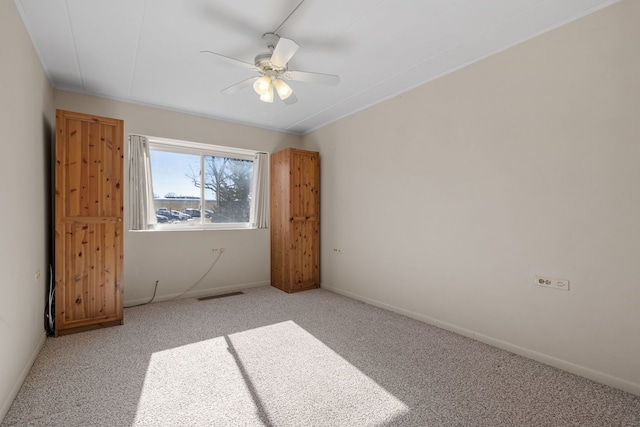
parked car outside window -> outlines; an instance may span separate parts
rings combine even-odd
[[[184,213],[188,215],[193,218],[199,218],[201,217],[201,213],[199,209],[187,208],[188,209],[184,209]]]

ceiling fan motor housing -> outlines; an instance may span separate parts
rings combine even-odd
[[[280,36],[277,35],[273,33],[265,33],[262,38],[270,52],[274,52],[273,51],[277,45],[279,40],[280,40]]]
[[[279,67],[272,64],[271,61],[272,53],[263,53],[259,54],[255,57],[255,66],[261,70],[265,74],[272,76],[277,76],[282,74],[287,70],[286,66],[284,67]]]

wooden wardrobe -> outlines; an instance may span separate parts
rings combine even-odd
[[[291,148],[271,154],[271,285],[288,293],[318,288],[319,282],[319,153]]]
[[[123,284],[123,121],[66,111],[56,110],[55,212],[55,336],[121,324],[123,320],[123,306],[122,302]]]

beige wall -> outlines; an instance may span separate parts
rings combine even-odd
[[[309,134],[303,138],[305,148],[320,150],[322,162],[322,282],[324,287],[413,316],[606,383],[640,394],[640,169],[640,25],[640,2],[627,0]],[[534,286],[534,274],[571,280],[570,292]]]
[[[209,274],[187,295],[204,295],[251,286],[270,284],[269,230],[226,230],[216,231],[125,232],[124,267],[125,305],[143,303],[152,297],[156,280],[159,281],[156,302],[179,295],[187,290],[205,274],[216,258],[210,249],[224,246],[225,250]],[[221,121],[63,91],[54,90],[54,100],[56,108],[116,118],[124,120],[125,137],[131,133],[273,152],[300,144],[300,137]],[[125,212],[125,224],[129,221]]]
[[[44,341],[43,319],[48,276],[50,230],[49,218],[51,194],[49,183],[51,145],[53,122],[53,94],[21,19],[12,1],[0,0],[0,103],[0,174],[3,226],[0,250],[0,422],[4,416]],[[35,272],[41,271],[41,278],[35,281]]]

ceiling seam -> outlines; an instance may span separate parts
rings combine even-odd
[[[140,27],[137,40],[136,45],[133,64],[129,81],[129,85],[127,93],[127,99],[131,99],[131,95],[135,73],[137,66],[138,61],[139,53],[140,42],[144,25],[145,18],[147,14],[147,8],[148,0],[145,0],[143,8],[142,17],[140,21]]]
[[[69,26],[71,33],[73,42],[73,46],[76,62],[77,67],[81,86],[83,91],[86,91],[83,78],[82,69],[80,65],[77,47],[76,41],[76,37],[74,32],[72,20],[71,21],[69,10],[68,0],[65,0],[65,9]]]

